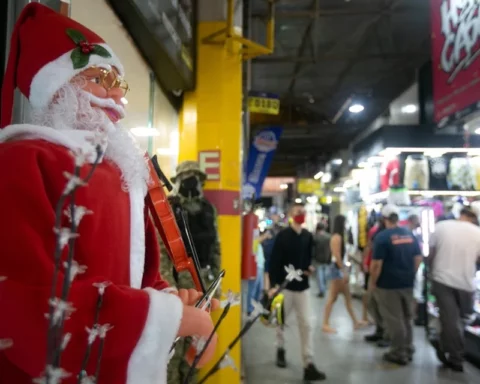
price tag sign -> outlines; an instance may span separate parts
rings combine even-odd
[[[277,95],[269,94],[264,94],[258,93],[260,94],[254,94],[250,95],[248,101],[249,111],[252,113],[257,113],[274,115],[278,115],[280,111],[280,101]]]

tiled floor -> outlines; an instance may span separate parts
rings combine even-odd
[[[320,330],[321,321],[325,300],[311,296],[312,304],[315,310],[315,358],[317,366],[327,373],[327,382],[339,384],[455,384],[480,384],[480,370],[469,364],[466,365],[466,372],[462,374],[451,372],[440,367],[432,349],[425,340],[425,334],[422,328],[416,328],[415,333],[415,342],[417,350],[413,363],[406,367],[398,367],[381,362],[381,357],[384,351],[377,349],[363,342],[363,336],[372,330],[353,331],[351,323],[341,300],[337,301],[331,324],[338,329],[338,335],[324,335]],[[290,320],[290,327],[287,337],[289,342],[287,357],[289,365],[287,369],[279,369],[274,365],[275,351],[275,331],[266,327],[259,323],[248,333],[243,341],[246,380],[245,384],[279,384],[302,383],[302,369],[299,348],[298,331],[294,315]],[[355,307],[360,314],[360,304],[356,299]]]

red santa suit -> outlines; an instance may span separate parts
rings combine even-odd
[[[0,219],[0,275],[8,278],[0,284],[0,338],[10,338],[14,346],[0,352],[0,384],[27,384],[44,372],[46,361],[48,323],[46,319],[54,269],[55,227],[55,208],[66,185],[65,171],[72,173],[74,164],[71,152],[80,148],[91,155],[80,171],[84,178],[91,168],[91,159],[95,158],[95,149],[92,143],[93,133],[85,131],[58,130],[30,125],[4,126],[10,122],[14,88],[18,87],[36,109],[46,106],[60,87],[85,68],[74,68],[71,61],[72,51],[80,47],[64,32],[68,27],[79,31],[87,38],[89,44],[98,44],[108,51],[109,57],[90,55],[89,65],[102,63],[114,66],[122,73],[122,65],[102,39],[81,25],[36,3],[29,3],[19,19],[12,38],[10,58],[2,91],[2,129],[0,133],[0,200],[2,204]],[[121,172],[116,164],[104,158],[98,166],[87,186],[77,189],[76,204],[87,208],[94,213],[83,218],[78,229],[79,236],[75,248],[75,261],[89,268],[73,280],[68,300],[76,309],[65,323],[65,333],[71,333],[71,340],[62,356],[61,366],[72,375],[65,383],[75,383],[87,345],[87,327],[92,328],[99,291],[95,283],[110,282],[105,291],[99,322],[113,326],[106,336],[99,380],[99,384],[160,384],[166,382],[166,368],[172,343],[177,335],[182,315],[183,305],[178,297],[166,292],[167,285],[159,275],[159,252],[155,230],[145,208],[146,184],[140,182],[126,190],[122,186]],[[95,344],[86,372],[94,374],[99,346]],[[70,226],[64,215],[62,226]],[[63,281],[63,268],[58,281]]]

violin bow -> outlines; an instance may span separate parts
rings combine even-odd
[[[176,207],[177,211],[180,215],[182,222],[187,241],[191,251],[191,257],[193,261],[194,268],[197,275],[198,280],[201,286],[202,293],[206,294],[207,290],[201,275],[201,269],[198,254],[195,247],[188,224],[188,221],[185,215],[184,210],[180,207]],[[158,162],[157,155],[154,155],[150,160],[154,170],[164,187],[170,192],[174,189],[172,185],[161,169]]]

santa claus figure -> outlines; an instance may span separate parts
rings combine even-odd
[[[55,219],[61,216],[62,226],[68,227],[68,216],[54,211],[65,189],[67,172],[72,172],[78,159],[71,153],[81,153],[84,160],[79,174],[84,178],[92,168],[91,163],[98,160],[96,148],[100,142],[103,155],[87,185],[78,189],[75,195],[75,204],[93,212],[81,220],[75,245],[75,265],[81,266],[71,284],[67,301],[72,311],[63,329],[68,342],[61,356],[62,383],[77,383],[88,344],[87,328],[97,323],[110,325],[102,350],[101,368],[96,364],[99,351],[93,343],[90,360],[83,368],[89,377],[99,368],[98,384],[158,384],[166,382],[166,370],[172,344],[178,336],[207,336],[214,330],[209,314],[193,307],[200,294],[194,290],[173,291],[159,275],[159,255],[156,233],[144,204],[149,176],[148,169],[141,153],[119,123],[126,113],[121,101],[128,89],[122,65],[109,46],[97,35],[83,26],[37,3],[30,3],[25,8],[14,29],[7,69],[2,89],[0,144],[0,200],[3,204],[0,219],[0,275],[7,278],[0,283],[0,338],[12,339],[11,347],[0,352],[0,384],[29,384],[44,374],[49,361],[47,354],[48,312],[55,266],[54,257],[56,244]],[[32,111],[30,124],[10,125],[15,87],[28,98]],[[99,288],[104,283],[102,307],[97,320]],[[206,363],[213,354],[214,342],[207,350],[201,362]],[[65,270],[60,268],[57,287],[58,295]],[[61,257],[67,258],[67,245]]]

